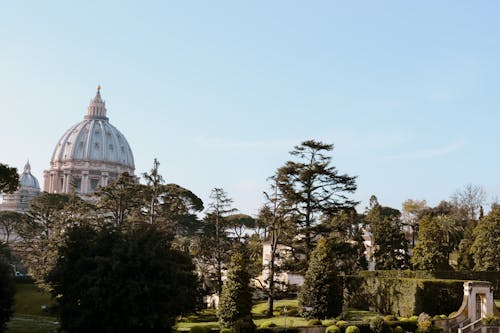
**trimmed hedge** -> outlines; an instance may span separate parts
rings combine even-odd
[[[195,325],[197,326],[192,326],[189,331],[191,333],[208,333],[209,329],[208,327],[204,326],[199,326]]]
[[[463,296],[463,286],[464,280],[418,279],[419,278],[384,277],[392,274],[397,276],[402,275],[411,275],[412,271],[385,271],[381,275],[379,271],[367,272],[363,271],[359,276],[348,276],[345,280],[345,287],[344,298],[345,306],[367,310],[372,310],[382,313],[392,313],[401,316],[410,316],[416,313],[426,312],[432,315],[452,312],[457,310],[461,304]]]
[[[356,326],[348,326],[345,331],[345,333],[360,333],[360,329]]]
[[[423,279],[436,279],[459,280],[464,280],[487,281],[491,282],[494,290],[493,289],[494,294],[500,294],[500,272],[494,271],[438,271],[434,272],[428,271],[393,270],[379,270],[377,271],[361,271],[358,276],[369,277],[400,278]]]
[[[326,328],[325,333],[340,333],[342,332],[340,328],[339,327],[335,325],[331,325]]]

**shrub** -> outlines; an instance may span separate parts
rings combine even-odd
[[[222,328],[219,333],[233,333],[231,329],[229,328]]]
[[[308,326],[315,326],[322,325],[321,320],[317,319],[310,319],[307,323]]]
[[[260,328],[267,328],[274,327],[278,326],[273,322],[271,321],[267,321],[263,322],[260,326]]]
[[[191,327],[189,332],[192,333],[208,333],[209,329],[205,326],[200,326],[196,325]]]
[[[338,320],[340,321],[337,321],[336,325],[341,328],[344,328],[348,326],[348,322],[343,320]]]
[[[348,326],[345,331],[345,333],[360,333],[360,329],[356,326]]]
[[[393,321],[397,321],[398,320],[396,316],[392,315],[387,315],[385,316],[384,317],[384,321],[389,322]]]
[[[432,320],[430,316],[426,313],[423,312],[419,315],[417,324],[419,333],[426,333],[431,331],[432,324]]]
[[[489,314],[482,318],[482,323],[485,325],[489,325],[493,323],[499,318],[492,314]]]
[[[341,333],[341,329],[337,326],[336,325],[332,325],[327,327],[325,333]]]
[[[457,312],[455,311],[453,312],[451,312],[448,316],[448,318],[451,318],[456,316],[457,314]]]
[[[393,333],[403,333],[404,331],[402,327],[400,326],[396,326],[393,331]]]

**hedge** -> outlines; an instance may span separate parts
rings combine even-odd
[[[380,274],[381,270],[371,272],[363,272],[358,276],[348,276],[345,280],[344,302],[346,307],[350,307],[375,311],[387,314],[395,314],[406,317],[423,312],[433,315],[447,313],[458,310],[461,304],[463,296],[463,286],[464,280],[453,280],[410,278],[398,277],[411,275],[411,271],[388,271]],[[398,276],[391,279],[387,274]],[[416,275],[422,272],[415,272]]]

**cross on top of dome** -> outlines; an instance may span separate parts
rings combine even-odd
[[[85,115],[85,119],[102,119],[107,120],[109,119],[105,116],[107,111],[105,106],[105,102],[102,99],[100,94],[101,86],[99,85],[98,84],[97,89],[96,96],[92,99],[89,106],[88,107],[88,112],[86,116]]]

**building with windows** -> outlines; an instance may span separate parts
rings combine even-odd
[[[135,168],[133,153],[124,135],[115,127],[109,121],[105,104],[101,97],[99,85],[96,95],[91,101],[83,120],[68,129],[56,144],[50,163],[50,169],[44,171],[44,191],[51,193],[70,193],[74,191],[84,197],[92,194],[98,186],[104,186],[118,177],[122,173],[127,172],[133,176]]]

